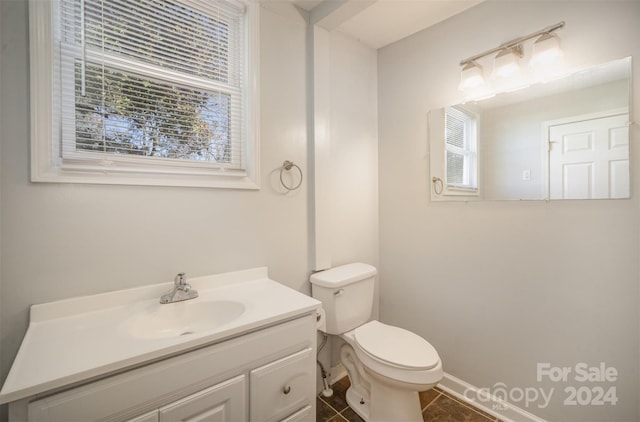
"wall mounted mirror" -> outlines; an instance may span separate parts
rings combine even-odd
[[[428,114],[431,200],[506,200],[609,199],[630,198],[629,153],[629,120],[631,84],[631,57],[579,71],[551,82],[537,84],[515,92],[500,94],[488,99],[431,110]]]

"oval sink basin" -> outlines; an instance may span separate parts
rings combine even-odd
[[[244,313],[245,308],[242,303],[231,301],[200,301],[194,302],[184,301],[168,304],[155,304],[150,310],[142,312],[127,320],[124,327],[127,332],[134,337],[152,339],[176,337],[210,330],[228,323],[235,319]]]

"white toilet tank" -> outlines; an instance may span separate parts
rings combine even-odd
[[[377,271],[375,267],[362,263],[352,263],[316,273],[309,278],[312,285],[312,296],[322,302],[326,317],[326,333],[337,335],[351,330],[367,322],[371,316],[374,292],[374,282]]]

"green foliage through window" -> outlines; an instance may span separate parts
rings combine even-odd
[[[85,71],[85,94],[82,96],[82,83],[81,66],[79,61],[76,65],[75,92],[76,146],[77,150],[155,157],[209,161],[228,163],[231,159],[230,138],[230,95],[200,90],[159,81],[99,65],[87,64]]]

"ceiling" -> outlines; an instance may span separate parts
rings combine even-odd
[[[290,0],[297,6],[310,12],[312,22],[331,30],[336,29],[351,36],[372,47],[378,49],[444,20],[482,2],[484,0]]]

